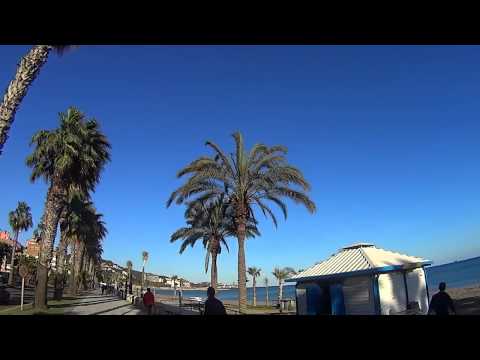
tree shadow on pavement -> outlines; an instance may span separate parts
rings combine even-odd
[[[79,302],[64,304],[53,305],[49,305],[49,307],[54,308],[64,308],[82,306],[88,306],[95,305],[112,302],[119,301],[119,299],[109,299],[111,300],[101,301],[83,302]]]
[[[111,308],[94,313],[90,314],[93,315],[98,315],[106,313],[122,308],[131,306],[130,302],[113,308]]]

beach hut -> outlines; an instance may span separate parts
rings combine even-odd
[[[414,311],[425,314],[428,310],[429,295],[424,266],[432,265],[430,261],[418,257],[410,256],[378,248],[372,244],[360,243],[345,247],[328,259],[313,266],[286,280],[288,282],[296,282],[296,293],[297,315],[382,315],[399,314]]]

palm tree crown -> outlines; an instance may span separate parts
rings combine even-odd
[[[245,149],[242,135],[237,132],[232,135],[235,141],[235,153],[229,156],[217,145],[210,141],[206,143],[216,154],[212,157],[202,156],[178,172],[177,177],[190,176],[184,185],[173,192],[167,202],[168,207],[174,202],[180,204],[195,196],[200,200],[215,198],[224,193],[234,212],[234,222],[236,226],[236,234],[238,242],[238,269],[239,307],[241,312],[246,311],[247,303],[245,257],[244,243],[246,235],[246,226],[249,219],[255,219],[254,206],[258,207],[266,217],[270,217],[276,227],[277,223],[276,217],[267,202],[277,204],[286,219],[287,207],[282,199],[286,198],[305,206],[309,212],[313,213],[316,208],[314,203],[305,193],[310,190],[310,185],[304,178],[300,170],[288,164],[285,158],[287,150],[282,146],[274,146],[270,147],[263,144],[255,144],[248,153]]]
[[[253,277],[257,277],[260,276],[261,270],[260,268],[253,267],[249,267],[247,271],[249,275]]]
[[[132,261],[128,260],[126,263],[128,269],[131,270],[133,266],[133,265]]]
[[[34,181],[41,177],[50,182],[55,179],[60,179],[65,184],[74,184],[83,192],[93,191],[100,178],[101,171],[110,158],[109,150],[111,146],[103,133],[100,132],[98,122],[94,119],[86,120],[85,115],[76,108],[71,107],[65,112],[60,114],[60,128],[52,131],[44,130],[40,131],[33,136],[31,143],[36,145],[35,150],[27,159],[26,164],[32,168],[31,181]]]
[[[9,213],[9,223],[11,227],[14,232],[26,231],[33,226],[31,211],[30,207],[28,206],[26,202],[20,201],[22,202],[18,202],[17,208]]]
[[[293,275],[296,273],[294,269],[289,267],[281,268],[276,267],[272,273],[279,282],[283,282],[286,279],[291,275]]]

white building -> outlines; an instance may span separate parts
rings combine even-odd
[[[285,281],[296,282],[297,314],[302,315],[328,314],[353,315],[386,315],[404,312],[408,309],[418,309],[420,313],[427,314],[429,303],[428,289],[424,267],[432,263],[424,259],[381,249],[369,244],[362,243],[342,248],[339,252],[328,259],[313,266]]]

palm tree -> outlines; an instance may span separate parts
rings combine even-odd
[[[43,229],[41,233],[41,248],[39,256],[37,275],[37,284],[35,294],[35,309],[47,309],[47,294],[48,270],[52,255],[54,241],[60,217],[69,187],[74,185],[84,193],[94,190],[95,186],[99,181],[101,172],[105,165],[110,159],[109,151],[110,145],[95,119],[86,120],[84,114],[75,108],[70,108],[64,113],[60,113],[60,128],[50,131],[44,130],[40,131],[33,136],[31,144],[35,144],[35,150],[27,159],[27,165],[32,168],[31,182],[43,177],[49,185],[43,217]]]
[[[209,141],[205,144],[214,150],[215,154],[213,158],[203,156],[196,160],[178,172],[177,177],[191,175],[184,185],[174,191],[167,202],[167,207],[174,201],[179,205],[194,195],[204,199],[219,197],[222,193],[226,194],[228,201],[234,210],[234,219],[238,244],[238,270],[239,308],[240,312],[245,312],[247,305],[245,253],[246,226],[250,218],[255,219],[253,205],[258,206],[265,216],[271,218],[276,227],[278,222],[272,210],[267,205],[266,201],[274,203],[281,209],[286,219],[287,213],[287,207],[281,198],[287,198],[305,206],[312,214],[315,210],[315,205],[305,193],[310,190],[310,186],[303,176],[300,170],[288,164],[285,158],[286,148],[282,146],[269,147],[263,144],[257,144],[247,153],[244,147],[243,138],[238,131],[233,135],[236,145],[235,154],[229,157],[221,150],[219,146]]]
[[[60,54],[72,46],[36,45],[21,59],[14,78],[10,83],[0,104],[0,156],[2,153],[3,147],[8,137],[8,132],[14,120],[15,114],[19,107],[21,102],[26,94],[29,87],[38,75],[41,68],[47,60],[49,53],[53,50]]]
[[[250,276],[252,276],[253,282],[253,305],[255,308],[256,304],[256,277],[260,276],[261,270],[260,268],[253,267],[249,267],[247,271]]]
[[[267,277],[265,277],[264,280],[266,295],[266,303],[267,307],[269,303],[269,290],[268,285],[269,287],[269,282]]]
[[[177,275],[173,275],[171,278],[173,282],[174,288],[174,297],[176,296],[176,292],[177,282],[178,277]]]
[[[92,270],[88,263],[91,257],[96,258],[96,256],[101,250],[101,240],[106,236],[107,232],[105,224],[102,220],[103,215],[97,213],[93,203],[87,199],[85,199],[78,193],[73,193],[67,206],[67,214],[62,231],[67,239],[68,242],[72,244],[72,256],[73,258],[70,276],[70,293],[75,296],[79,285],[85,285],[86,275]]]
[[[20,201],[22,202],[18,202],[17,208],[9,213],[9,223],[14,233],[14,245],[11,254],[11,262],[8,283],[11,287],[14,282],[14,262],[17,245],[18,241],[19,233],[22,231],[26,231],[33,226],[31,211],[30,207],[28,206],[26,202]]]
[[[279,291],[278,296],[278,300],[280,308],[280,312],[282,310],[281,303],[281,302],[283,298],[283,288],[284,280],[290,276],[296,273],[295,270],[289,267],[280,268],[276,267],[272,273],[278,281]]]
[[[142,254],[142,258],[143,262],[142,271],[141,290],[141,294],[143,294],[144,285],[145,279],[145,274],[144,272],[146,263],[148,260],[149,255],[147,251],[143,251]]]
[[[132,271],[133,265],[132,261],[128,260],[126,266],[127,264],[128,274],[128,289],[130,289],[132,281]],[[128,294],[132,295],[131,294],[130,290],[128,290]]]
[[[180,239],[183,240],[179,251],[181,255],[189,245],[193,247],[198,240],[202,239],[205,250],[206,248],[205,269],[207,274],[211,257],[211,268],[210,266],[211,277],[210,286],[216,289],[218,281],[217,260],[217,256],[222,252],[222,245],[229,251],[228,245],[226,241],[226,237],[235,236],[236,227],[233,221],[232,211],[225,199],[223,195],[218,198],[211,201],[206,200],[204,201],[199,200],[188,203],[185,215],[186,220],[188,226],[178,229],[171,237],[170,242],[174,242]],[[260,235],[253,220],[247,224],[247,238]]]
[[[0,268],[1,270],[3,266],[6,270],[7,262],[8,262],[7,258],[11,256],[11,246],[5,243],[0,243]]]

